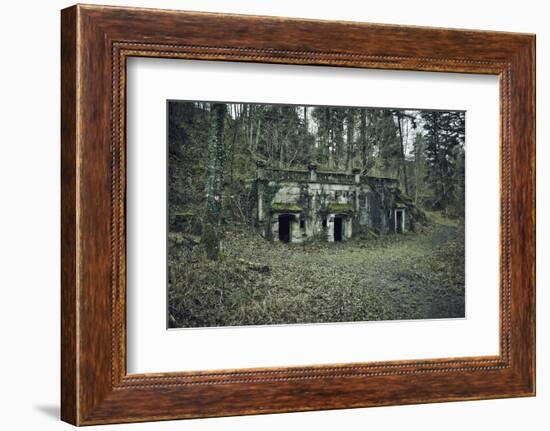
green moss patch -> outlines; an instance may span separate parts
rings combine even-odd
[[[177,217],[194,217],[195,215],[195,213],[191,211],[187,211],[183,212],[174,212],[174,216]]]
[[[273,212],[301,212],[304,210],[303,209],[300,205],[291,203],[272,203],[271,207]]]
[[[351,204],[334,203],[330,203],[328,206],[328,210],[331,212],[336,213],[349,213],[353,212],[353,208]]]

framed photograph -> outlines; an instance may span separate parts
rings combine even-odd
[[[528,396],[535,395],[535,36],[521,34],[81,5],[62,10],[61,44],[62,54],[62,420],[83,425]]]

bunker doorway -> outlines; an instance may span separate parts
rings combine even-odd
[[[334,220],[334,241],[342,241],[343,235],[343,222],[342,217],[335,217]]]
[[[404,214],[404,210],[396,210],[395,213],[395,232],[398,233],[403,233],[404,231],[404,221],[405,223]]]
[[[291,215],[285,214],[283,215],[279,215],[278,219],[279,221],[279,240],[283,242],[290,242],[291,238],[291,223],[293,216]]]

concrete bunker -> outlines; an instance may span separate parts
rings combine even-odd
[[[346,241],[357,235],[371,231],[379,234],[407,232],[411,227],[411,219],[405,215],[410,200],[402,195],[399,189],[397,179],[362,175],[359,169],[355,169],[350,173],[318,171],[316,164],[310,163],[307,170],[289,169],[281,169],[267,166],[266,162],[261,161],[257,163],[257,175],[255,181],[257,203],[256,222],[261,234],[268,240],[295,243],[316,239],[331,242]]]

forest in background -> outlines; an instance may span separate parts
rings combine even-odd
[[[169,204],[172,212],[191,211],[205,205],[207,182],[218,184],[219,208],[225,215],[246,221],[251,215],[245,182],[255,177],[255,161],[263,160],[273,167],[288,169],[305,169],[309,162],[315,162],[321,170],[347,172],[359,167],[364,175],[399,178],[401,191],[420,207],[432,211],[439,211],[448,217],[463,217],[465,192],[465,111],[402,110],[398,109],[232,103],[222,104],[199,102],[169,101],[168,105],[169,171]],[[212,169],[211,178],[207,177],[209,165]]]

